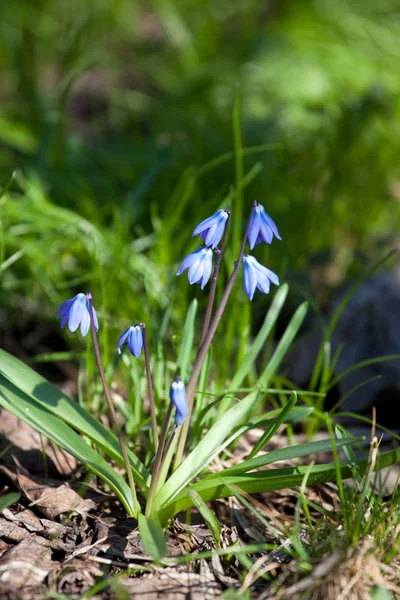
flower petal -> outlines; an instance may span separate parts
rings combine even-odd
[[[93,313],[93,317],[96,333],[99,329],[98,320],[96,311],[92,304]]]
[[[58,309],[56,316],[56,318],[61,318],[70,307],[74,301],[76,297],[75,298],[68,300],[64,301],[60,306]]]
[[[204,264],[202,279],[201,285],[201,289],[204,289],[205,286],[209,280],[212,270],[212,258],[213,254],[211,249],[207,249],[207,256],[205,257]]]
[[[192,234],[192,236],[195,236],[213,226],[218,220],[221,213],[225,211],[221,210],[220,210],[215,213],[215,214],[208,218],[202,221],[195,229]]]
[[[259,263],[257,263],[257,267],[259,271],[263,273],[271,282],[278,286],[279,286],[280,282],[279,281],[279,277],[272,271]]]
[[[137,358],[140,356],[141,351],[143,347],[143,336],[141,327],[137,326],[131,328],[128,338],[128,347],[132,354]]]
[[[190,284],[192,285],[197,283],[202,279],[204,268],[204,261],[200,259],[190,267],[188,273],[188,279]]]
[[[64,329],[65,326],[68,321],[69,317],[70,307],[63,313],[60,324],[62,329]]]
[[[131,329],[131,327],[128,327],[122,334],[119,339],[118,342],[117,349],[118,347],[118,353],[121,354],[121,346],[125,344]]]
[[[273,237],[273,233],[271,229],[267,223],[262,219],[260,219],[260,229],[258,238],[262,237],[261,238],[261,241],[263,241],[268,244],[272,243]]]
[[[270,289],[270,282],[266,274],[261,271],[258,271],[257,286],[257,287],[262,293],[267,294],[269,293]]]
[[[71,332],[75,332],[78,328],[84,315],[85,311],[88,312],[87,305],[87,301],[85,295],[81,293],[77,295],[74,299],[73,303],[70,308],[69,313],[68,323],[68,327]]]
[[[89,330],[90,326],[90,315],[88,310],[82,312],[82,316],[80,326],[81,335],[84,337],[86,336]]]
[[[198,261],[198,254],[203,251],[203,247],[201,247],[187,256],[182,263],[177,273],[177,276],[181,274],[186,269],[193,265],[193,264],[197,259]]]
[[[265,225],[269,227],[272,231],[276,238],[280,240],[282,239],[280,236],[276,225],[272,218],[266,213],[265,209],[264,209],[261,214],[261,218]]]
[[[175,425],[182,425],[187,415],[188,407],[186,401],[186,392],[185,387],[182,381],[176,381],[171,384],[170,391],[170,399],[176,409],[175,420]]]
[[[243,256],[244,272],[244,286],[246,293],[251,301],[254,295],[257,284],[257,271],[253,265],[252,260],[253,257],[245,255]]]
[[[248,240],[250,249],[253,249],[257,239],[260,230],[259,205],[254,210],[248,233]]]

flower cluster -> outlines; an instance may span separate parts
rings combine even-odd
[[[279,286],[279,279],[276,274],[262,265],[252,256],[243,253],[247,235],[250,249],[262,242],[270,244],[274,238],[281,239],[275,223],[260,204],[254,203],[241,250],[234,271],[225,291],[229,296],[241,259],[244,269],[244,287],[249,299],[253,299],[256,288],[265,294],[269,293],[271,283]],[[202,290],[209,281],[213,267],[213,251],[222,253],[230,214],[230,210],[218,210],[214,215],[201,222],[195,229],[192,236],[200,235],[206,245],[186,256],[178,271],[177,276],[187,269],[190,284],[200,283]],[[92,295],[80,293],[73,298],[62,303],[57,312],[57,317],[61,319],[61,328],[68,324],[69,331],[74,332],[80,327],[81,335],[86,337],[92,325],[93,338],[100,371],[105,381],[104,369],[101,365],[98,342],[96,333],[99,329],[97,315],[92,303]],[[144,348],[146,369],[149,387],[152,391],[149,356],[144,323],[139,323],[124,330],[118,341],[117,350],[120,355],[122,347],[126,345],[133,356],[138,358]],[[186,400],[186,388],[178,376],[170,388],[170,400],[175,409],[175,426],[183,425],[189,410]],[[154,410],[152,415],[155,440],[157,437],[157,424]],[[210,294],[211,308],[215,291],[215,286]],[[151,390],[151,403],[154,409],[154,398]],[[216,264],[215,273],[216,278],[220,259]],[[221,250],[217,248],[222,239]],[[222,316],[223,308],[218,317]]]
[[[190,284],[201,283],[202,290],[208,282],[212,271],[212,264],[213,250],[217,247],[221,240],[225,230],[230,214],[229,210],[222,209],[217,211],[214,215],[201,222],[194,230],[192,236],[200,235],[206,245],[198,249],[187,256],[182,263],[177,273],[179,276],[184,270],[188,269],[188,277]]]
[[[196,227],[192,235],[200,235],[207,245],[198,249],[187,256],[182,263],[176,275],[179,275],[188,268],[188,278],[190,284],[200,283],[202,290],[208,282],[212,271],[212,261],[213,251],[220,242],[228,222],[230,211],[226,210],[219,210],[212,216],[204,220]],[[266,294],[270,291],[270,282],[279,286],[279,279],[277,275],[262,265],[252,256],[245,254],[242,258],[244,269],[244,287],[247,295],[252,301],[256,288]],[[261,204],[255,203],[247,234],[248,242],[251,250],[262,242],[270,244],[274,237],[281,240],[276,224]]]
[[[87,294],[79,293],[73,298],[62,303],[57,312],[57,318],[61,318],[61,326],[63,329],[68,322],[69,331],[74,332],[80,327],[82,336],[86,336],[90,328],[91,322],[91,309],[95,332],[99,330],[97,315],[95,310],[91,303],[91,294]],[[138,358],[143,350],[144,344],[143,330],[144,324],[140,323],[126,329],[119,338],[117,346],[118,353],[121,354],[121,347],[126,345],[133,356]],[[188,409],[186,402],[186,388],[180,377],[177,377],[175,382],[172,383],[170,389],[170,400],[176,409],[175,417],[174,421],[177,426],[183,424],[187,415]],[[212,249],[205,250],[212,255]]]

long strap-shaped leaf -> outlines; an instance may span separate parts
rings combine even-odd
[[[268,470],[240,475],[234,475],[225,477],[223,472],[219,474],[219,481],[208,477],[196,483],[193,487],[205,501],[209,501],[230,496],[231,492],[224,482],[229,486],[236,485],[249,494],[294,487],[301,485],[306,474],[308,474],[307,486],[336,480],[336,466],[332,463],[319,465],[314,465],[310,472],[310,466],[299,466]],[[159,519],[162,524],[179,512],[189,507],[192,503],[184,489],[178,496],[160,510]],[[400,461],[400,448],[379,454],[374,469],[378,470],[392,465]],[[354,465],[358,466],[361,472],[365,471],[368,467],[369,459],[365,458],[340,463],[342,478],[352,477],[352,469]]]
[[[89,438],[107,454],[122,466],[124,465],[118,440],[114,434],[108,430],[97,420],[86,411],[75,401],[64,394],[60,390],[23,363],[5,351],[0,350],[0,373],[20,390],[78,431]],[[135,481],[144,493],[147,494],[150,474],[138,458],[128,449],[129,458]]]
[[[227,435],[244,419],[251,409],[257,398],[257,391],[250,394],[244,399],[232,407],[225,413],[224,417],[215,424],[167,481],[156,496],[154,502],[154,509],[158,510],[164,505],[168,503],[195,477],[205,468],[218,452],[222,450],[226,445]]]
[[[130,489],[121,476],[92,448],[70,427],[11,383],[4,376],[0,375],[0,404],[5,408],[30,425],[37,431],[45,435],[89,468],[105,481],[118,496],[130,515],[134,515],[134,506]]]
[[[292,392],[291,397],[287,401],[286,405],[282,409],[280,413],[277,416],[272,422],[268,428],[260,438],[255,444],[249,456],[250,460],[252,458],[266,445],[276,432],[280,426],[291,412],[293,408],[297,401],[297,396],[296,392]]]
[[[275,324],[286,299],[288,292],[288,286],[286,283],[279,287],[279,288],[275,295],[270,307],[266,315],[264,322],[239,368],[233,377],[228,389],[229,391],[236,390],[241,384],[250,371],[265,343],[267,338]]]
[[[291,346],[293,341],[297,334],[302,324],[307,312],[308,304],[307,302],[303,302],[297,309],[286,328],[284,333],[277,346],[273,355],[269,361],[267,366],[261,374],[258,381],[258,385],[263,386],[267,385],[273,375],[274,375],[282,360]]]
[[[264,466],[280,461],[289,460],[296,458],[308,456],[322,452],[328,452],[332,450],[332,444],[330,439],[307,443],[299,444],[275,450],[254,458],[246,460],[238,464],[224,470],[223,473],[214,473],[207,475],[204,479],[218,478],[228,476],[243,474]],[[362,440],[362,437],[351,437],[347,438],[334,440],[337,448],[345,446]]]

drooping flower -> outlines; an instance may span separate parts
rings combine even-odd
[[[80,325],[81,336],[85,337],[90,329],[90,310],[88,294],[79,293],[73,298],[62,303],[57,312],[57,318],[61,318],[61,326],[63,329],[68,322],[68,328],[71,332],[75,332]],[[99,329],[97,315],[93,306],[93,317],[96,332]]]
[[[266,212],[263,206],[258,203],[254,210],[248,233],[248,239],[251,250],[254,246],[262,242],[270,244],[272,241],[274,234],[277,239],[281,240],[276,224],[270,216]]]
[[[206,246],[214,248],[218,245],[223,235],[226,223],[229,217],[230,211],[223,209],[217,211],[214,215],[201,222],[195,229],[192,236],[195,236],[199,234],[204,241]]]
[[[121,354],[121,345],[127,345],[131,354],[137,358],[139,357],[143,347],[143,337],[142,328],[138,325],[128,327],[120,337],[118,343],[118,353]]]
[[[188,277],[190,284],[201,283],[201,290],[206,285],[210,277],[212,269],[212,260],[213,252],[210,248],[202,247],[187,256],[182,263],[177,273],[178,276],[186,269],[188,268]]]
[[[182,425],[185,420],[188,411],[188,407],[186,401],[186,391],[185,386],[180,377],[177,377],[175,382],[172,383],[170,389],[170,399],[176,409],[175,417],[174,421],[176,425]]]
[[[243,257],[244,273],[244,288],[250,300],[252,301],[256,287],[263,293],[269,293],[270,287],[270,282],[276,285],[279,285],[279,279],[276,274],[259,263],[254,257],[245,254]]]

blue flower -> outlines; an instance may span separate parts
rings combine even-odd
[[[187,256],[182,263],[177,275],[180,275],[184,270],[188,268],[188,277],[190,284],[201,283],[201,290],[206,285],[210,277],[212,269],[212,260],[213,252],[210,248],[202,247]]]
[[[266,294],[269,293],[270,287],[270,281],[276,285],[279,285],[279,279],[277,275],[262,265],[253,257],[249,255],[243,255],[244,275],[244,288],[250,300],[252,301],[256,287],[262,292]]]
[[[61,318],[61,326],[63,329],[68,322],[68,327],[71,332],[75,332],[79,326],[82,336],[86,336],[90,328],[90,310],[88,296],[82,293],[79,293],[73,298],[62,303],[57,312],[57,318]],[[93,306],[93,316],[96,332],[99,329],[97,315]]]
[[[186,391],[185,386],[179,377],[177,377],[175,382],[172,383],[170,389],[170,399],[176,409],[175,418],[175,425],[182,425],[187,415],[188,411],[188,407],[186,403]]]
[[[278,230],[274,221],[266,212],[263,206],[258,203],[253,213],[253,214],[248,233],[248,239],[251,250],[254,246],[262,242],[270,244],[272,241],[274,234],[277,239],[281,240]]]
[[[137,358],[139,357],[143,347],[143,336],[141,327],[138,325],[128,327],[120,337],[118,343],[118,353],[121,354],[121,346],[126,344],[130,350],[131,354]]]
[[[228,210],[223,209],[218,211],[212,216],[201,222],[195,229],[192,236],[195,236],[199,234],[204,241],[207,247],[211,247],[214,249],[219,243],[223,235],[226,223],[230,213]]]

